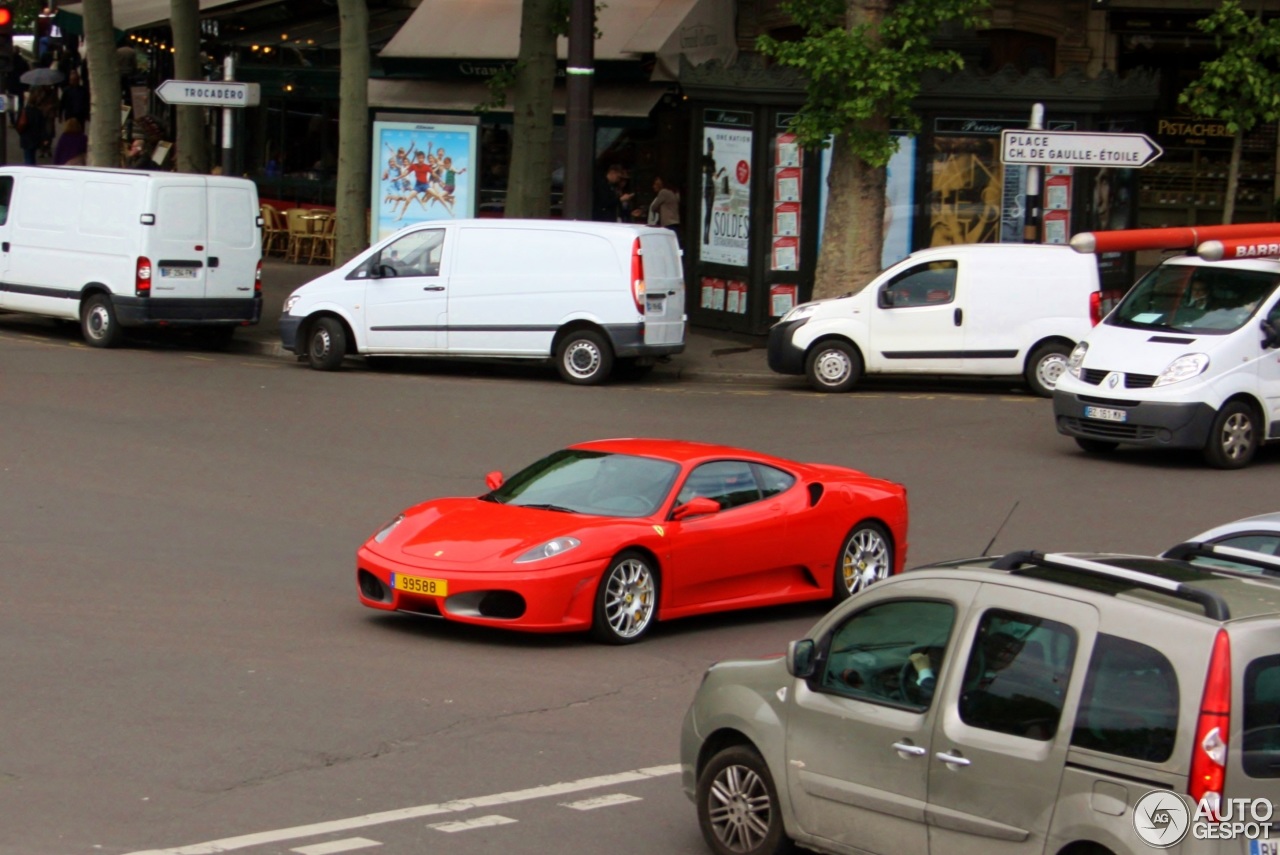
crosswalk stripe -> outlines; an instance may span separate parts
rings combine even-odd
[[[447,833],[453,833],[475,829],[515,823],[517,820],[499,815],[488,815],[467,820],[429,824],[429,827]]]
[[[617,793],[571,802],[561,803],[561,806],[581,811],[589,810],[643,800],[641,797],[622,793]]]
[[[304,855],[332,855],[336,853],[347,852],[359,849],[381,846],[380,842],[357,837],[294,848],[290,851]]]

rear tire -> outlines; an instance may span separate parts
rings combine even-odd
[[[574,385],[599,385],[606,381],[613,369],[614,357],[610,346],[600,334],[590,330],[577,330],[566,335],[557,349],[556,366],[562,379]]]
[[[1041,397],[1051,398],[1058,380],[1067,369],[1067,364],[1071,351],[1071,346],[1058,342],[1048,342],[1035,349],[1028,358],[1024,374],[1026,382],[1033,393]]]
[[[717,855],[780,855],[794,851],[794,844],[786,835],[777,791],[766,763],[753,746],[735,745],[724,749],[714,756],[699,775],[696,790],[698,822],[707,846]]]
[[[1079,437],[1074,439],[1079,448],[1088,453],[1095,454],[1104,454],[1113,452],[1118,448],[1119,442]]]
[[[1253,407],[1242,401],[1233,401],[1225,404],[1214,419],[1206,445],[1203,451],[1204,458],[1210,466],[1220,469],[1237,469],[1245,467],[1251,462],[1257,451],[1261,426]]]
[[[863,371],[863,361],[857,349],[850,343],[837,339],[819,342],[811,348],[806,359],[806,374],[811,388],[820,392],[840,393],[850,390],[859,380]]]
[[[319,319],[310,332],[308,338],[307,355],[309,364],[314,370],[333,371],[340,367],[346,354],[347,338],[343,324],[335,318],[324,317]]]
[[[109,348],[117,346],[123,340],[123,332],[119,325],[110,297],[102,293],[96,293],[89,297],[81,307],[81,332],[86,343],[92,347]]]

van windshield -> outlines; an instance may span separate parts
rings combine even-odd
[[[1112,326],[1164,330],[1196,334],[1225,334],[1240,329],[1280,282],[1280,277],[1273,273],[1214,266],[1166,264],[1154,269],[1139,281],[1105,322]]]

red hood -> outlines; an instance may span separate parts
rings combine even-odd
[[[370,540],[366,546],[374,551],[393,557],[398,553],[411,561],[421,561],[433,565],[467,565],[497,560],[502,568],[528,550],[554,538],[571,535],[581,537],[584,531],[621,522],[615,519],[512,506],[469,498],[435,500],[405,511],[406,517],[380,545]],[[588,555],[579,548],[569,553],[568,560],[580,560]],[[541,562],[530,566],[534,570]]]

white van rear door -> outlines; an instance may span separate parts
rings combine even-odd
[[[165,181],[157,186],[154,193],[155,225],[143,226],[146,231],[144,255],[150,260],[152,269],[152,296],[156,299],[199,299],[206,296],[207,207],[205,182],[202,178],[194,177],[188,181]]]
[[[641,250],[646,288],[644,339],[645,345],[681,344],[684,340],[685,290],[679,247],[674,233],[669,230],[662,230],[666,233],[646,233],[641,236]]]
[[[208,227],[206,297],[250,299],[254,296],[258,262],[261,258],[260,231],[257,225],[259,213],[256,191],[250,184],[226,185],[212,181],[208,188]]]

